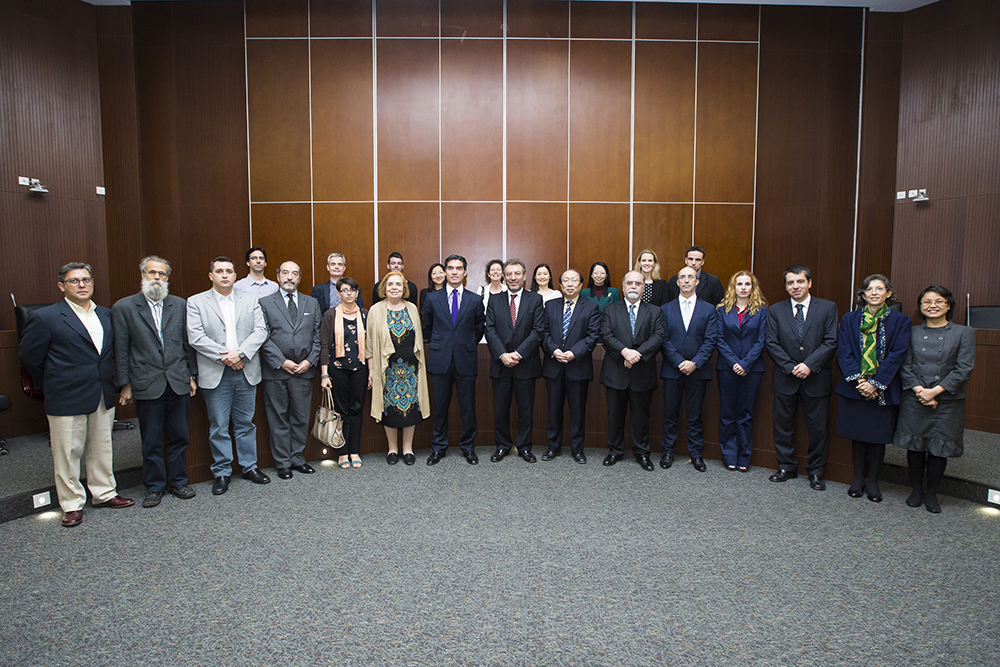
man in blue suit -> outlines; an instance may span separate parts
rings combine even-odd
[[[118,496],[113,470],[112,439],[116,389],[113,361],[114,335],[111,310],[97,305],[91,300],[94,282],[89,264],[74,262],[61,267],[56,285],[65,296],[64,300],[34,312],[26,325],[19,349],[20,362],[30,374],[36,389],[43,391],[45,412],[49,422],[56,491],[63,512],[62,525],[70,528],[82,522],[82,509],[88,497],[80,480],[80,463],[86,449],[87,485],[91,492],[93,505],[119,508],[134,505],[134,500]]]
[[[346,268],[346,259],[344,254],[333,252],[328,255],[327,266],[329,280],[318,284],[313,287],[311,295],[319,303],[321,316],[325,311],[336,307],[340,302],[340,296],[336,286],[337,281],[344,276]],[[356,302],[359,307],[364,307],[362,296],[359,291]]]
[[[676,280],[680,296],[661,307],[665,328],[661,376],[664,380],[664,408],[661,468],[671,467],[675,453],[679,427],[679,413],[682,400],[686,407],[687,443],[691,463],[697,471],[704,472],[702,407],[707,383],[712,377],[710,357],[715,345],[713,319],[715,306],[697,297],[696,290],[698,279],[695,269],[687,266],[678,272]]]
[[[425,340],[429,340],[426,368],[431,377],[434,400],[432,450],[426,465],[435,465],[445,456],[448,445],[448,416],[453,386],[457,388],[462,427],[460,446],[468,463],[474,465],[478,463],[475,445],[477,426],[475,407],[475,389],[478,366],[478,343],[485,333],[485,316],[481,296],[463,288],[467,266],[466,259],[459,255],[451,255],[445,261],[447,286],[443,289],[431,292],[426,299],[421,314]]]

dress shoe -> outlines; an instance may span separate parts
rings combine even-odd
[[[877,503],[881,503],[883,500],[881,493],[867,493],[867,497],[869,501]]]
[[[926,510],[931,513],[937,514],[941,512],[941,507],[936,497],[936,493],[928,493],[923,499]]]
[[[150,508],[158,506],[161,502],[163,494],[163,492],[149,492],[144,498],[142,502],[142,507],[146,508]]]
[[[414,465],[416,460],[414,453],[407,453],[403,454],[402,458],[406,466]]]
[[[82,510],[77,510],[73,511],[65,512],[61,521],[62,526],[67,527],[72,527],[78,525],[82,522],[83,515]]]
[[[690,462],[693,467],[699,472],[704,472],[708,469],[702,457],[693,457]]]
[[[196,496],[195,490],[189,486],[185,485],[174,487],[170,487],[169,492],[173,495],[181,499],[190,499]]]
[[[769,476],[769,480],[773,482],[784,482],[790,479],[798,478],[797,472],[793,470],[791,471],[783,469],[779,469],[777,472]]]
[[[509,453],[509,450],[504,450],[498,448],[490,458],[490,462],[498,462],[502,461],[505,456]]]
[[[392,465],[396,465],[399,459],[399,454],[396,452],[391,452],[387,454],[386,459],[387,464]]]
[[[821,475],[809,475],[809,484],[811,489],[818,491],[825,491],[826,487],[825,483]]]
[[[432,453],[427,460],[427,465],[432,466],[438,464],[445,456],[444,450],[432,452]]]
[[[101,503],[93,504],[94,507],[99,507],[122,508],[134,505],[134,500],[130,498],[126,498],[116,494],[113,498]]]
[[[522,459],[528,463],[535,463],[537,460],[533,453],[529,449],[522,450],[518,449],[518,454]]]
[[[923,494],[922,490],[914,490],[910,495],[905,501],[906,505],[912,508],[920,507],[923,502]]]
[[[291,468],[293,470],[299,472],[303,474],[312,474],[316,472],[314,468],[307,463],[304,463],[300,465],[292,465]]]
[[[648,471],[654,471],[655,468],[650,459],[648,454],[641,454],[634,457],[642,469]]]
[[[572,458],[579,464],[587,464],[587,456],[582,452],[572,454]]]
[[[603,461],[603,465],[609,467],[614,465],[621,460],[623,455],[619,454],[618,455],[609,453]]]
[[[561,454],[561,450],[548,449],[541,457],[543,461],[550,461],[557,457]]]
[[[217,476],[213,484],[212,491],[213,495],[220,495],[224,494],[228,491],[230,479],[230,476]]]
[[[242,474],[244,478],[256,484],[266,484],[271,481],[269,477],[258,469],[255,468]]]
[[[464,456],[468,464],[472,465],[476,465],[480,462],[478,456],[473,449],[472,451],[465,452]]]
[[[847,492],[850,498],[861,498],[864,493],[865,488],[863,485],[859,488],[856,488],[853,486],[849,488]]]
[[[283,479],[291,479],[293,476],[292,470],[288,468],[277,468],[277,474],[278,478]]]
[[[664,453],[661,458],[659,464],[661,468],[665,469],[669,469],[673,464],[674,454],[670,453]]]

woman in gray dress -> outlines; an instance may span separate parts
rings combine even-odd
[[[893,441],[895,445],[908,450],[907,458],[912,491],[905,503],[912,508],[923,504],[932,514],[942,511],[935,493],[950,457],[960,457],[963,451],[965,388],[975,361],[975,340],[973,328],[951,323],[955,302],[952,293],[944,287],[933,285],[923,290],[917,299],[924,324],[912,328],[910,347],[900,371],[904,391]],[[923,481],[926,469],[926,487]]]

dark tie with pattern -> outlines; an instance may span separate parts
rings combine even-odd
[[[803,314],[804,304],[796,304],[795,324],[797,337],[800,342],[802,341],[804,333],[804,312]]]
[[[297,320],[297,307],[295,303],[294,295],[290,293],[286,296],[288,296],[288,300],[287,304],[289,317],[293,323]]]
[[[563,315],[562,332],[562,338],[564,343],[566,339],[568,334],[568,332],[571,316],[571,310],[572,302],[567,300],[565,310]]]
[[[636,316],[635,304],[630,304],[629,309],[630,321],[632,333],[633,339],[635,335]]]

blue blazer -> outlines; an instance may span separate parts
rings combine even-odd
[[[476,293],[463,288],[457,321],[453,326],[447,288],[429,293],[421,312],[424,339],[429,341],[426,365],[427,372],[434,374],[447,374],[453,359],[457,375],[476,376],[478,369],[478,344],[485,332],[486,325],[482,297]]]
[[[603,297],[598,299],[593,296],[590,288],[585,288],[581,290],[579,296],[596,304],[598,308],[598,313],[603,313],[604,308],[611,303],[622,300],[622,296],[619,289],[612,287],[608,287]]]
[[[689,377],[693,379],[712,380],[712,371],[709,361],[715,345],[715,307],[702,299],[697,299],[688,329],[685,330],[678,299],[674,299],[661,307],[665,330],[665,334],[662,348],[663,358],[660,377],[676,380],[684,375],[676,367],[685,360],[693,361],[698,368]]]
[[[733,366],[738,363],[746,372],[763,373],[765,369],[763,354],[766,345],[767,321],[767,308],[763,307],[753,315],[746,315],[742,326],[740,326],[736,307],[727,313],[722,307],[718,307],[715,314],[716,344],[718,351],[717,370],[733,372]]]
[[[885,405],[896,405],[900,403],[902,391],[899,371],[909,348],[912,326],[910,317],[891,309],[881,321],[876,335],[877,356],[880,360],[876,373],[868,382],[885,392]],[[861,342],[860,326],[863,316],[863,309],[848,312],[842,319],[838,334],[837,358],[842,377],[836,388],[836,393],[857,400],[865,400],[856,387],[856,381],[862,377],[860,372]]]
[[[552,299],[544,305],[546,324],[545,335],[542,342],[544,357],[542,372],[546,378],[557,379],[564,369],[567,379],[573,381],[592,380],[594,376],[592,354],[600,336],[600,309],[593,301],[578,297],[576,305],[572,313],[565,341],[562,340],[563,315],[565,304],[565,298]],[[565,364],[556,360],[552,355],[556,349],[572,352],[575,360]]]
[[[27,322],[19,348],[19,360],[32,377],[35,388],[43,391],[45,414],[56,416],[86,415],[95,412],[103,399],[105,407],[109,409],[114,406],[116,392],[113,359],[114,335],[111,310],[97,305],[97,314],[104,331],[102,351],[97,352],[89,332],[67,302],[62,300],[57,303],[34,312]]]

